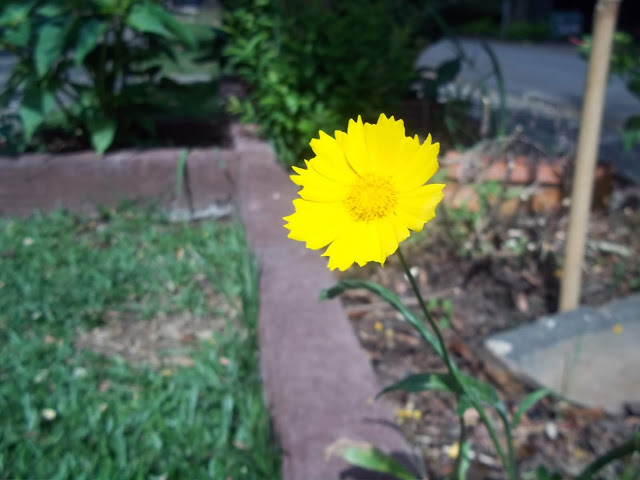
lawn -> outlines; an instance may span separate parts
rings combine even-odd
[[[170,223],[158,212],[123,208],[104,212],[93,220],[58,211],[48,216],[36,215],[26,220],[0,219],[0,478],[141,479],[194,478],[279,479],[279,455],[271,436],[268,413],[264,407],[258,368],[256,332],[257,308],[257,275],[240,227],[235,222]],[[178,331],[167,344],[169,326]]]

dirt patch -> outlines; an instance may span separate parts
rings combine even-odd
[[[107,356],[119,357],[133,364],[145,364],[153,368],[159,368],[172,365],[189,367],[195,364],[188,354],[188,350],[201,341],[211,341],[215,332],[220,332],[232,321],[238,318],[237,311],[220,299],[218,304],[225,313],[216,316],[200,317],[187,313],[172,315],[160,314],[149,320],[141,320],[131,315],[115,311],[106,312],[103,319],[104,325],[77,334],[74,344],[77,349],[88,349]]]
[[[456,211],[440,211],[438,220],[428,228],[426,233],[403,245],[403,251],[435,315],[443,328],[445,340],[457,363],[465,371],[494,385],[507,406],[514,411],[519,401],[532,390],[531,386],[502,368],[490,358],[481,343],[488,335],[529,322],[556,310],[562,266],[567,219],[566,210],[554,215],[540,216],[521,211],[508,218],[491,218],[490,222],[471,216],[452,220]],[[541,464],[566,475],[574,475],[597,455],[626,439],[640,424],[639,411],[617,416],[606,415],[604,411],[576,407],[563,401],[545,399],[528,413],[515,433],[516,452],[521,471],[531,471]],[[583,280],[582,304],[597,306],[640,289],[640,240],[634,232],[640,231],[640,209],[628,206],[620,211],[595,213],[590,224]],[[373,365],[381,385],[385,386],[411,373],[444,370],[438,356],[426,348],[415,332],[394,310],[366,291],[353,291],[343,296],[343,303],[362,346]],[[394,394],[402,430],[424,460],[430,478],[442,478],[452,472],[454,452],[459,430],[451,398],[440,394]],[[475,478],[503,478],[498,457],[485,430],[471,412],[467,424],[473,444]],[[410,291],[410,285],[393,256],[384,268],[368,267],[350,272],[346,276],[374,280],[395,292],[416,312],[417,304]],[[632,461],[640,469],[640,459],[634,457],[625,465],[617,464],[605,470],[601,478],[619,478]]]

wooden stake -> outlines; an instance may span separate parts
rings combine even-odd
[[[560,311],[572,310],[578,306],[580,295],[583,257],[588,227],[589,214],[592,201],[594,177],[601,128],[604,99],[608,75],[611,50],[619,8],[620,0],[598,0],[594,12],[593,46],[590,57],[581,120],[571,198],[571,206],[560,298]]]

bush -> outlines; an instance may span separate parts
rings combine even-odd
[[[310,155],[307,142],[321,129],[330,132],[344,125],[347,119],[362,115],[364,120],[374,120],[380,112],[392,110],[405,95],[414,76],[413,64],[417,50],[414,40],[417,22],[409,5],[399,6],[384,0],[355,0],[348,2],[306,2],[302,3],[271,0],[245,0],[228,6],[223,18],[223,27],[229,37],[229,43],[224,53],[229,69],[243,80],[249,88],[249,97],[244,100],[232,99],[230,106],[232,112],[241,115],[243,120],[259,124],[263,133],[272,141],[281,161],[288,165],[299,163]]]
[[[549,26],[545,23],[514,22],[512,22],[507,27],[504,34],[505,38],[515,41],[537,41],[549,39]]]
[[[154,137],[156,119],[164,115],[200,115],[216,107],[215,88],[211,85],[181,85],[165,75],[163,66],[176,61],[179,51],[195,47],[197,43],[193,35],[160,4],[152,0],[8,0],[0,11],[0,48],[14,53],[18,59],[0,99],[5,107],[17,98],[19,122],[22,132],[22,142],[12,144],[15,150],[24,150],[35,136],[52,129],[78,140],[88,142],[101,154],[117,139]],[[10,148],[14,128],[3,124],[5,142]]]

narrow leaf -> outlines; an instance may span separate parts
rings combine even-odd
[[[129,14],[126,19],[126,23],[133,28],[141,32],[157,34],[166,38],[172,38],[173,34],[166,28],[161,18],[158,17],[157,12],[150,3],[143,3],[139,4],[134,4]]]
[[[423,338],[436,352],[443,359],[443,353],[435,336],[402,302],[399,297],[387,289],[373,282],[350,279],[340,281],[335,285],[323,291],[320,296],[320,299],[331,299],[350,289],[366,289],[376,294],[389,303],[394,308],[403,315],[403,316],[420,334]]]
[[[116,121],[110,118],[101,117],[93,120],[88,123],[88,127],[90,134],[92,146],[97,153],[101,154],[105,152],[113,142],[117,126]]]
[[[189,154],[189,149],[183,149],[180,154],[176,168],[175,196],[176,199],[180,199],[182,195],[184,176],[187,158]]]
[[[36,72],[39,77],[43,77],[60,57],[62,54],[67,27],[58,23],[47,23],[39,29],[34,52],[34,57]]]
[[[410,375],[399,381],[383,389],[376,397],[377,398],[387,393],[394,391],[403,391],[411,393],[415,393],[427,390],[431,390],[454,393],[459,392],[459,387],[454,377],[448,373],[424,373],[418,374]]]
[[[636,144],[640,143],[640,116],[634,116],[627,119],[624,125],[623,134],[623,138],[624,146],[625,150],[629,151],[633,149]]]
[[[380,473],[392,475],[402,480],[416,480],[416,476],[400,463],[392,457],[376,447],[364,442],[358,442],[347,439],[339,439],[327,448],[327,455],[330,456],[334,454],[340,455],[344,460],[353,465]]]
[[[21,119],[24,137],[27,142],[29,141],[42,123],[44,118],[42,97],[40,89],[35,85],[31,85],[26,88],[23,94],[22,100],[18,109],[18,112]]]
[[[455,80],[460,71],[461,67],[461,56],[444,62],[439,65],[437,71],[437,77],[438,85],[442,86]]]
[[[83,22],[78,31],[75,47],[74,58],[77,65],[81,64],[87,55],[94,49],[103,33],[106,29],[106,24],[95,18],[90,18]]]
[[[483,382],[463,373],[458,373],[458,379],[462,385],[465,393],[473,400],[489,405],[502,413],[506,413],[506,408],[504,404],[500,399],[496,391],[490,384]]]
[[[458,470],[458,480],[466,480],[467,476],[471,463],[471,444],[467,438],[460,447],[460,456],[459,460],[460,464]]]
[[[514,430],[518,425],[524,413],[543,398],[551,393],[548,389],[539,389],[526,396],[520,403],[518,409],[515,414],[513,418],[511,423]]]

